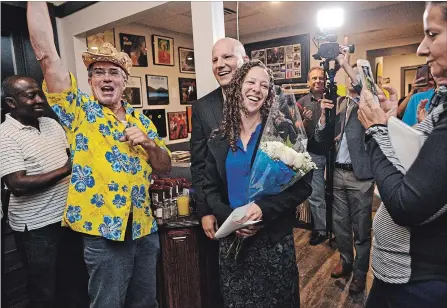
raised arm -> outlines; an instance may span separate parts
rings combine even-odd
[[[447,117],[444,116],[440,121],[433,131],[428,137],[420,151],[418,156],[405,175],[393,165],[391,161],[385,156],[376,138],[382,139],[385,138],[389,140],[388,134],[380,136],[382,132],[372,132],[372,137],[366,141],[366,149],[370,156],[371,165],[377,184],[383,202],[395,223],[404,226],[416,226],[421,224],[430,219],[442,209],[447,202],[447,196],[445,193],[445,184],[447,181],[447,162],[445,155],[447,148],[446,138],[447,134]]]
[[[340,53],[336,60],[347,74],[351,81],[351,84],[354,86],[358,85],[357,74],[352,67],[349,62],[350,58],[350,55],[349,50],[347,50],[340,48]]]
[[[398,107],[397,113],[400,118],[403,118],[405,114],[406,109],[410,100],[415,92],[411,91],[408,94]]]
[[[48,11],[47,3],[43,1],[29,1],[27,7],[27,19],[29,32],[32,46],[34,50],[37,59],[40,63],[48,89],[49,93],[59,93],[70,88],[71,84],[70,76],[68,70],[64,66],[56,49],[53,35],[53,31]]]
[[[422,77],[418,79],[415,78],[412,83],[412,86],[410,91],[406,97],[401,103],[398,107],[397,114],[402,118],[404,117],[406,109],[408,105],[410,100],[413,96],[413,95],[417,93],[417,91],[421,88],[419,84],[424,78],[425,77]]]

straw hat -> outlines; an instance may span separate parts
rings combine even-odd
[[[95,51],[97,52],[83,52],[82,56],[84,64],[88,69],[91,64],[98,62],[108,62],[113,63],[119,66],[124,70],[127,75],[130,75],[130,71],[132,67],[132,62],[129,56],[124,52],[118,52],[115,47],[111,44],[106,42]]]

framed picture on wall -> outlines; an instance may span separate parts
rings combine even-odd
[[[132,61],[132,65],[136,67],[147,67],[148,65],[147,55],[146,40],[144,36],[133,35],[131,34],[119,33],[121,50],[122,51],[128,54]]]
[[[179,80],[179,86],[180,104],[189,104],[193,101],[197,100],[197,93],[196,80],[191,78],[178,78]]]
[[[187,122],[186,111],[180,111],[176,112],[168,112],[167,114],[168,118],[169,134],[169,140],[173,140],[182,139],[188,138],[188,131]]]
[[[142,107],[142,92],[141,77],[128,76],[128,83],[123,93],[123,99],[129,103],[132,107]]]
[[[154,65],[174,66],[174,42],[173,38],[162,36],[156,35],[152,35],[152,39],[153,61]]]
[[[89,52],[96,52],[100,46],[106,42],[111,43],[116,48],[115,41],[114,29],[110,29],[87,37],[87,47]]]
[[[195,50],[186,48],[180,47],[178,48],[179,64],[179,68],[181,73],[186,73],[195,74],[195,64],[194,51]]]
[[[148,101],[148,105],[169,105],[169,98],[168,77],[166,76],[146,75],[146,84]]]
[[[288,84],[307,83],[307,73],[310,68],[310,34],[302,34],[304,35],[299,35],[263,41],[246,44],[244,46],[247,54],[251,55],[252,59],[258,59],[267,65],[273,72],[274,81],[276,85]]]
[[[149,118],[153,123],[157,129],[158,135],[163,138],[168,136],[167,135],[166,120],[166,116],[165,109],[143,109],[143,114]]]
[[[191,133],[192,131],[192,106],[187,106],[186,108],[187,118],[188,128],[188,132]]]

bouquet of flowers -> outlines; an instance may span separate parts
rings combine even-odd
[[[237,223],[244,215],[251,203],[263,196],[278,194],[294,184],[306,174],[316,167],[307,151],[307,137],[303,123],[295,101],[294,95],[281,93],[277,96],[275,101],[271,107],[269,115],[265,124],[253,164],[251,170],[249,186],[249,204],[239,208],[235,209],[227,220],[216,233],[215,238],[221,238],[239,229],[257,222],[248,221],[242,224]],[[242,245],[243,239],[237,237],[228,250],[227,257],[234,250],[236,260]]]
[[[306,174],[316,167],[307,151],[307,137],[293,94],[280,94],[271,108],[270,113],[266,122],[260,142],[251,171],[249,190],[250,201],[254,201],[261,196],[278,194],[292,185]]]

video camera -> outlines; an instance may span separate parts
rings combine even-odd
[[[317,53],[312,56],[316,60],[321,60],[322,58],[327,59],[335,59],[340,53],[340,47],[344,49],[349,49],[350,54],[355,52],[355,47],[353,44],[345,46],[337,44],[337,34],[328,32],[321,31],[323,32],[316,33],[313,38],[313,42],[318,49]]]

